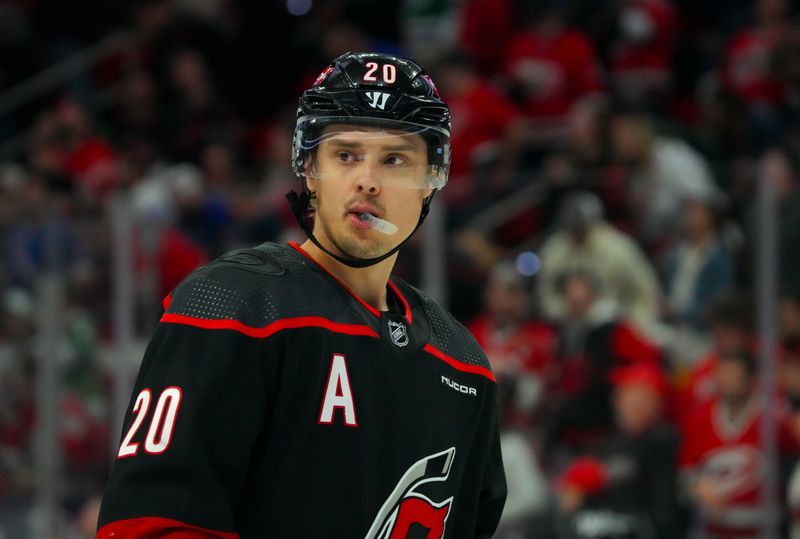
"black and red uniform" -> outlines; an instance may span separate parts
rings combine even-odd
[[[120,449],[102,500],[98,537],[337,538],[397,539],[424,538],[488,538],[494,533],[507,495],[495,413],[495,381],[485,356],[468,331],[422,292],[393,277],[388,286],[390,310],[383,313],[368,305],[314,261],[298,246],[265,245],[233,252],[191,274],[165,301],[166,309],[144,357],[124,426]]]

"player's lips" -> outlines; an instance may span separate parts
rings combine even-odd
[[[347,218],[356,228],[366,230],[371,229],[372,225],[360,216],[364,215],[360,213],[348,213]]]
[[[348,208],[347,214],[355,215],[358,216],[363,213],[368,213],[374,216],[379,218],[383,218],[382,212],[381,212],[375,207],[368,204],[359,203],[353,205]]]

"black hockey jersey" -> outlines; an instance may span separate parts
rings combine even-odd
[[[103,496],[98,538],[159,537],[394,539],[431,538],[488,538],[494,533],[506,496],[495,411],[495,383],[486,358],[468,331],[423,293],[395,278],[387,284],[397,308],[383,313],[362,301],[293,242],[290,246],[269,244],[230,253],[191,274],[165,301],[165,311],[145,354],[124,424],[120,449]]]

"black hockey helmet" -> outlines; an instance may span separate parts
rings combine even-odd
[[[333,61],[319,76],[310,89],[306,90],[299,100],[293,143],[292,167],[295,173],[303,179],[303,192],[299,195],[293,192],[287,194],[298,223],[316,245],[341,262],[352,267],[365,267],[377,263],[395,253],[410,237],[386,254],[372,259],[339,256],[329,252],[321,246],[314,236],[309,217],[310,196],[304,179],[316,148],[321,141],[324,128],[331,125],[349,124],[418,134],[425,140],[428,150],[428,167],[426,171],[424,187],[436,190],[443,188],[447,181],[450,163],[450,112],[428,74],[413,60],[384,53],[345,53]],[[417,228],[421,225],[428,212],[433,195],[425,198]]]

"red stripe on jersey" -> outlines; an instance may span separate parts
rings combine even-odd
[[[209,320],[171,313],[165,313],[161,319],[161,323],[172,323],[192,326],[211,330],[227,329],[237,331],[248,336],[258,338],[266,338],[282,330],[309,327],[320,327],[338,333],[360,336],[378,337],[377,333],[371,328],[365,325],[337,323],[325,318],[312,316],[281,319],[262,327],[256,327],[248,326],[236,320],[224,319]]]
[[[96,539],[224,539],[239,539],[239,535],[235,533],[212,530],[190,525],[176,520],[158,517],[142,517],[113,522],[105,525],[97,531]]]
[[[490,370],[483,367],[462,362],[448,355],[434,347],[430,344],[426,344],[423,349],[432,355],[452,366],[454,368],[461,371],[481,375],[493,381],[496,381],[494,375]]]
[[[400,299],[404,307],[405,313],[405,317],[409,324],[413,323],[412,322],[412,312],[410,308],[410,305],[397,286],[390,280],[388,283],[394,292]]]
[[[162,304],[164,311],[168,310],[169,306],[170,305],[172,300],[171,293],[170,293],[163,299]]]
[[[381,316],[380,312],[373,306],[366,302],[357,295],[346,285],[321,264],[318,262],[309,254],[296,242],[291,241],[287,243],[294,249],[303,255],[324,271],[335,280],[352,296],[358,301],[374,315],[377,317]]]

